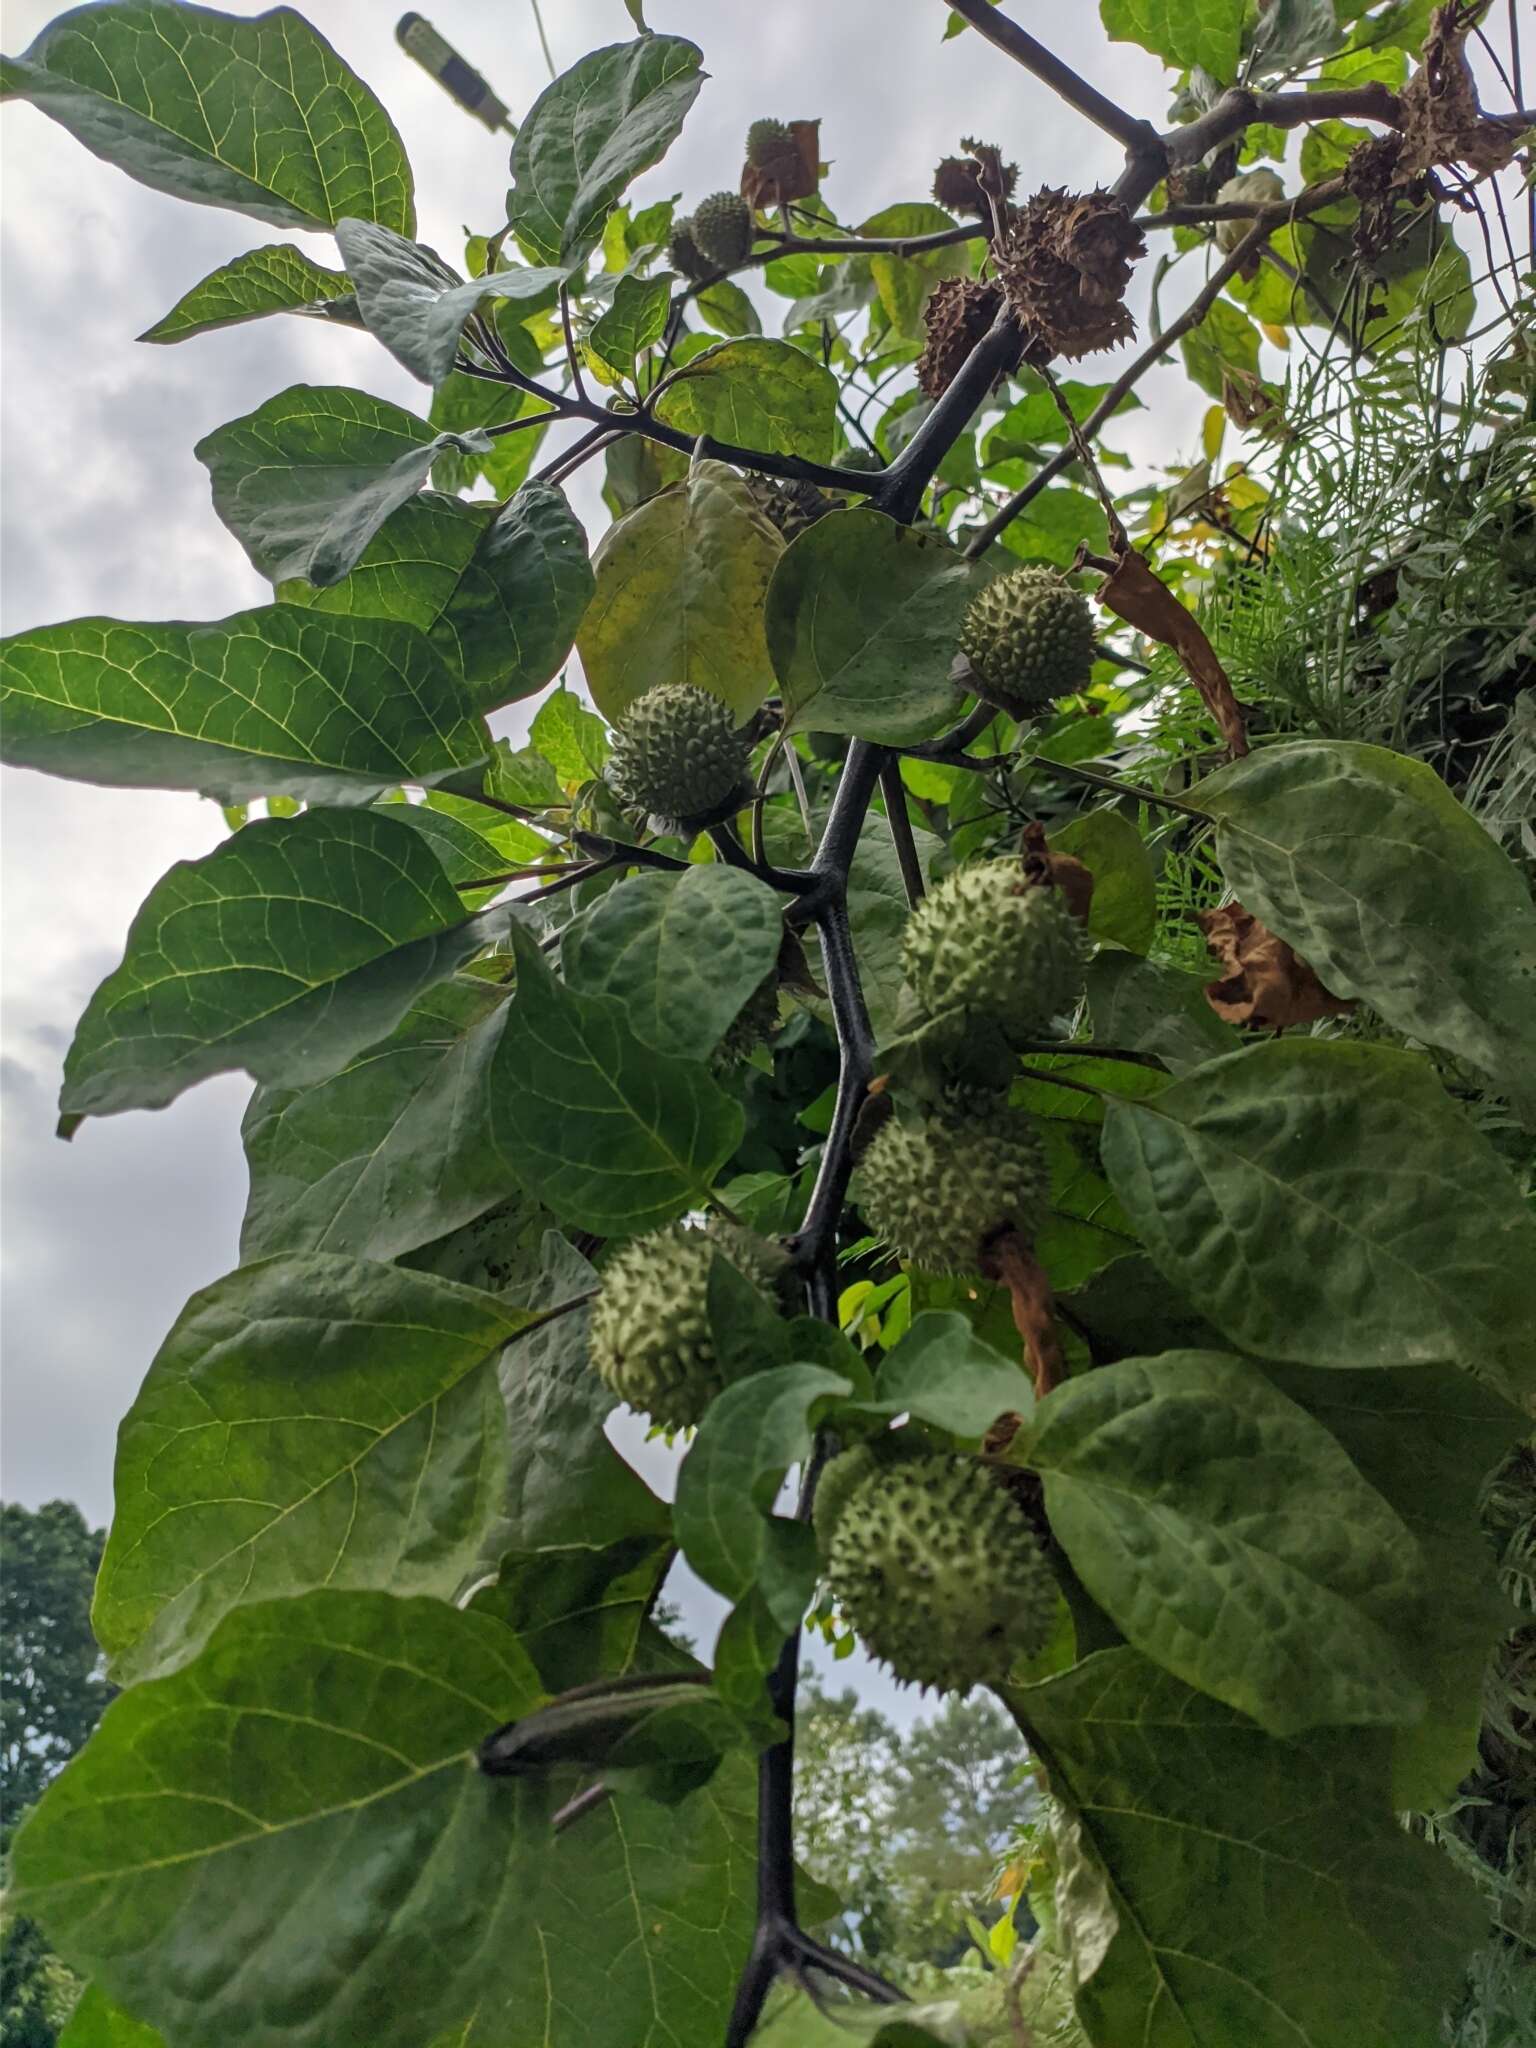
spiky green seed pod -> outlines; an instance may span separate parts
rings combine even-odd
[[[798,151],[788,125],[773,118],[760,118],[751,123],[746,135],[745,154],[747,164],[756,170],[770,172],[787,162],[793,166],[798,163]]]
[[[724,1383],[709,1323],[708,1281],[713,1258],[725,1255],[776,1309],[772,1286],[764,1283],[739,1239],[729,1240],[721,1233],[673,1227],[628,1242],[607,1263],[591,1315],[589,1346],[591,1362],[611,1393],[669,1430],[696,1424]]]
[[[779,993],[778,976],[776,971],[769,975],[749,997],[720,1040],[714,1055],[716,1067],[731,1067],[749,1056],[757,1047],[770,1041],[777,1031],[779,1022]]]
[[[839,506],[838,500],[807,481],[800,479],[778,479],[750,471],[745,480],[760,509],[788,542]]]
[[[731,708],[711,692],[688,685],[662,685],[644,694],[616,721],[605,775],[610,789],[621,805],[671,821],[700,824],[717,822],[735,807],[752,749],[749,735],[738,728]]]
[[[691,233],[696,244],[716,268],[731,271],[741,265],[751,252],[754,230],[752,211],[745,200],[736,193],[722,190],[708,196],[696,207],[691,223]]]
[[[887,1431],[856,1444],[830,1460],[820,1476],[814,1497],[812,1521],[822,1559],[829,1557],[836,1527],[849,1500],[868,1477],[905,1458],[927,1455],[928,1446],[914,1430]]]
[[[781,1309],[787,1311],[799,1305],[796,1276],[792,1257],[780,1242],[761,1237],[754,1231],[723,1216],[711,1216],[706,1228],[709,1239],[735,1266]]]
[[[919,904],[904,928],[902,961],[906,979],[925,1015],[932,1019],[959,1010],[993,1020],[1016,1039],[1034,1038],[1082,992],[1086,949],[1082,931],[1057,888],[1028,881],[1018,860],[999,859],[960,868],[943,879]]]
[[[1088,600],[1053,569],[1024,566],[993,581],[971,600],[963,621],[960,644],[978,678],[978,693],[1015,717],[1030,717],[1055,700],[1085,688],[1094,661],[1094,628]]]
[[[831,1592],[869,1650],[904,1680],[948,1692],[965,1692],[974,1684],[1003,1682],[1016,1662],[1039,1654],[1050,1637],[1057,1606],[1056,1584],[1033,1531],[998,1479],[974,1457],[934,1451],[889,1465],[878,1465],[858,1479],[843,1502],[831,1536],[826,1575]]]
[[[891,1120],[879,1131],[861,1164],[861,1206],[870,1225],[908,1262],[933,1273],[975,1273],[986,1242],[1007,1227],[1033,1238],[1049,1194],[1049,1171],[1043,1149],[1026,1114],[1001,1106],[983,1118]]]
[[[716,266],[695,239],[692,217],[675,222],[667,246],[668,262],[672,268],[693,282],[700,282],[714,275]]]

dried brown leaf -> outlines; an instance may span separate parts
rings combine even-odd
[[[1355,1002],[1336,997],[1323,986],[1312,968],[1240,903],[1234,903],[1198,916],[1208,949],[1226,971],[1226,978],[1205,986],[1206,999],[1215,1013],[1228,1023],[1278,1030],[1353,1011]]]
[[[1116,566],[1097,591],[1098,600],[1123,620],[1154,640],[1173,649],[1218,728],[1231,755],[1236,759],[1249,751],[1245,722],[1225,671],[1198,621],[1157,577],[1143,555],[1131,549],[1117,557]]]

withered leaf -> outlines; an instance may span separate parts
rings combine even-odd
[[[1227,1023],[1279,1030],[1330,1015],[1347,1014],[1358,1006],[1353,1001],[1339,998],[1325,988],[1311,967],[1240,903],[1200,913],[1198,920],[1211,953],[1226,971],[1226,978],[1206,985],[1205,996],[1213,1011]]]
[[[1234,759],[1249,752],[1245,722],[1225,671],[1198,621],[1157,577],[1143,555],[1131,548],[1118,556],[1115,567],[1096,592],[1100,602],[1127,623],[1175,651]]]

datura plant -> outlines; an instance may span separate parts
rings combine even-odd
[[[1479,7],[1103,0],[1102,23],[1179,74],[1167,126],[1113,100],[988,0],[891,10],[890,35],[985,38],[1015,91],[1016,131],[909,171],[892,203],[854,229],[839,220],[836,118],[741,103],[742,146],[685,199],[632,199],[706,88],[700,48],[642,20],[556,77],[516,124],[509,190],[463,198],[481,223],[456,264],[416,240],[411,166],[385,108],[301,14],[112,0],[65,13],[4,67],[4,89],[155,190],[335,241],[334,265],[282,238],[232,257],[142,337],[161,346],[280,312],[363,330],[421,385],[414,409],[341,385],[289,388],[199,442],[217,515],[273,589],[273,601],[203,624],[87,618],[20,632],[4,645],[4,758],[81,782],[198,792],[224,806],[228,837],[153,886],[64,1058],[61,1134],[242,1069],[250,1192],[237,1267],[186,1305],[123,1421],[93,1622],[121,1695],[19,1832],[12,1896],[91,1986],[69,2042],[215,2048],[743,2048],[743,2043],[1069,2041],[1118,2048],[1432,2048],[1489,1918],[1477,1888],[1407,1814],[1444,1814],[1477,1761],[1484,1668],[1512,1621],[1478,1517],[1484,1480],[1531,1431],[1536,1225],[1521,1195],[1536,1100],[1536,921],[1525,871],[1426,762],[1267,697],[1222,642],[1219,593],[1262,589],[1309,416],[1273,351],[1351,359],[1358,381],[1462,363],[1483,451],[1531,445],[1530,339],[1509,325],[1466,355],[1486,248],[1464,224],[1527,147],[1527,116],[1482,107],[1469,54]],[[807,1627],[864,1647],[917,1687],[991,1687],[1016,1720],[1049,1820],[996,2010],[922,2003],[819,1935],[835,1904],[796,1864],[791,1792],[798,1657]],[[1166,360],[1211,396],[1199,473],[1134,485],[1102,437]],[[1108,186],[1027,157],[1044,94],[1125,155]],[[653,1619],[679,1556],[729,1610],[706,1665]],[[668,1501],[619,1454],[651,1428],[679,1463]],[[564,488],[589,463],[612,518],[594,547]],[[1156,252],[1157,316],[1141,337],[1126,293]],[[1209,1000],[1199,971],[1202,914],[1229,950]]]

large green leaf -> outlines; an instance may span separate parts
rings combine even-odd
[[[1052,851],[1072,855],[1084,863],[1093,876],[1094,888],[1086,927],[1090,938],[1144,956],[1151,944],[1157,923],[1156,878],[1151,853],[1129,817],[1116,809],[1102,808],[1080,814],[1049,834]],[[1106,1043],[1122,1042],[1107,1036]]]
[[[878,1374],[874,1399],[857,1403],[862,1412],[891,1416],[910,1415],[964,1439],[980,1440],[996,1419],[1010,1412],[1027,1418],[1034,1405],[1033,1383],[1016,1359],[1006,1357],[980,1336],[966,1316],[952,1312],[927,1311],[916,1316],[909,1329],[888,1355]]]
[[[240,1268],[193,1297],[162,1346],[119,1432],[114,1483],[117,1510],[96,1585],[92,1624],[120,1682],[152,1678],[187,1661],[231,1607],[331,1586],[453,1597],[469,1574],[501,1506],[507,1448],[494,1359],[527,1318],[494,1297],[426,1274],[358,1259],[308,1254]]]
[[[670,1534],[670,1513],[607,1440],[604,1424],[617,1404],[590,1362],[588,1344],[589,1309],[583,1307],[529,1329],[507,1347],[499,1370],[507,1424],[509,1467],[504,1517],[496,1533],[501,1549],[521,1554],[605,1549],[637,1537],[653,1540]],[[541,1246],[538,1273],[514,1298],[529,1314],[542,1315],[596,1289],[599,1277],[588,1261],[556,1232],[547,1232]]]
[[[592,51],[552,82],[533,104],[516,135],[511,162],[513,185],[508,195],[508,218],[525,253],[542,264],[574,263],[599,241],[608,210],[634,176],[660,159],[677,135],[702,83],[701,52],[684,38],[655,34]]]
[[[611,721],[648,690],[661,684],[688,683],[719,695],[743,720],[774,687],[763,623],[763,603],[783,543],[740,477],[724,463],[694,462],[685,481],[664,489],[608,528],[593,560],[597,586],[578,633],[578,645],[593,700]]]
[[[242,253],[201,280],[164,316],[138,338],[149,343],[174,343],[204,332],[287,311],[312,313],[350,298],[353,288],[345,274],[324,268],[295,246],[277,243]]]
[[[1441,1853],[1403,1831],[1391,1806],[1386,1731],[1331,1731],[1280,1744],[1231,1709],[1195,1693],[1127,1647],[1096,1653],[1068,1672],[1011,1697],[1073,1825],[1063,1831],[1058,1926],[1069,1942],[1077,1935],[1078,2014],[1096,2048],[1435,2048],[1440,2048],[1440,2014],[1486,1924],[1486,1908]]]
[[[884,250],[869,256],[869,270],[882,307],[895,334],[909,341],[924,341],[923,314],[928,299],[940,278],[965,274],[971,262],[967,245],[954,243],[907,257]],[[952,216],[932,202],[902,202],[883,209],[862,223],[857,231],[862,238],[919,237],[953,227]]]
[[[787,341],[748,336],[720,343],[693,357],[656,401],[656,417],[692,436],[704,435],[735,446],[828,462],[834,452],[838,387],[829,369]]]
[[[412,374],[434,386],[443,382],[452,370],[463,326],[484,300],[534,301],[552,294],[569,274],[564,268],[511,268],[464,281],[431,250],[366,219],[348,218],[337,222],[336,236],[364,323],[389,352]]]
[[[156,2030],[132,2018],[110,2000],[100,1986],[92,1985],[83,1993],[59,2039],[59,2048],[165,2048],[164,2039]]]
[[[1086,987],[1093,1039],[1104,1044],[1154,1054],[1176,1075],[1240,1048],[1239,1035],[1215,1015],[1205,998],[1203,978],[1162,962],[1106,951],[1097,955],[1088,965]]]
[[[1426,1705],[1390,1633],[1422,1596],[1424,1564],[1404,1523],[1360,1475],[1335,1440],[1248,1363],[1213,1352],[1181,1351],[1111,1364],[1068,1381],[1038,1405],[1026,1460],[1044,1474],[1050,1526],[1090,1593],[1135,1647],[1191,1685],[1246,1713],[1278,1737],[1323,1724],[1412,1722]]]
[[[796,724],[898,744],[932,732],[956,711],[962,699],[949,678],[963,615],[978,582],[976,569],[942,538],[900,525],[874,509],[862,507],[828,514],[802,533],[785,552],[773,575],[767,602],[767,643],[788,711]]]
[[[462,921],[458,899],[426,841],[379,810],[320,810],[251,824],[201,860],[178,863],[155,885],[130,927],[123,963],[96,989],[66,1059],[61,1106],[68,1126],[83,1115],[163,1106],[200,1079],[241,1066],[257,1079],[296,1085],[333,1073],[357,1052],[389,1035],[419,995],[492,941],[507,921],[498,909]]]
[[[458,977],[424,993],[391,1036],[364,1051],[338,1072],[303,1088],[259,1087],[250,1100],[242,1132],[251,1183],[240,1243],[245,1261],[310,1250],[390,1260],[427,1244],[485,1212],[516,1184],[489,1138],[488,1066],[500,1037],[494,1016],[506,992],[476,977]]]
[[[304,580],[284,584],[278,594],[286,601],[330,613],[402,618],[424,631],[447,663],[464,677],[476,705],[487,709],[532,694],[545,686],[568,655],[594,586],[584,531],[559,486],[530,480],[501,508],[424,491],[401,506],[375,535],[350,575],[324,590]]]
[[[819,1416],[844,1398],[862,1391],[853,1379],[815,1364],[786,1363],[733,1382],[712,1404],[679,1471],[673,1511],[674,1528],[688,1562],[704,1581],[733,1601],[743,1599],[761,1579],[770,1614],[782,1629],[797,1628],[816,1572],[814,1540],[807,1525],[772,1516],[773,1505],[788,1469],[809,1457]]]
[[[1396,1734],[1393,1803],[1405,1808],[1437,1809],[1451,1803],[1458,1785],[1475,1765],[1482,1714],[1484,1673],[1491,1650],[1511,1624],[1511,1608],[1499,1590],[1493,1553],[1478,1520],[1478,1503],[1484,1480],[1509,1449],[1531,1430],[1528,1418],[1455,1368],[1434,1366],[1383,1373],[1331,1371],[1269,1365],[1264,1371],[1287,1396],[1317,1418],[1345,1448],[1356,1467],[1413,1530],[1428,1568],[1423,1599],[1396,1633],[1401,1656],[1429,1693],[1429,1713],[1421,1724]]]
[[[658,1225],[708,1197],[713,1179],[740,1142],[743,1113],[699,1064],[660,1056],[642,1043],[629,1027],[623,1004],[609,997],[579,996],[555,981],[534,939],[514,925],[511,938],[517,959],[517,992],[505,1015],[491,1081],[491,1136],[519,1180],[560,1218],[606,1235],[623,1235]]]
[[[619,278],[611,303],[594,323],[585,342],[589,358],[607,374],[605,381],[634,378],[636,359],[643,350],[660,339],[665,330],[671,297],[671,277],[666,273],[647,280],[628,274]]]
[[[1245,13],[1245,0],[1101,0],[1100,11],[1104,27],[1111,39],[1134,42],[1178,71],[1201,67],[1221,86],[1236,81]]]
[[[186,200],[227,207],[286,228],[324,229],[349,213],[409,234],[415,225],[411,172],[399,137],[381,105],[309,22],[287,6],[247,19],[175,0],[108,0],[106,5],[73,8],[40,33],[23,57],[3,63],[3,93],[26,98],[73,133],[88,149],[155,189]]]
[[[1270,1042],[1210,1063],[1148,1100],[1115,1102],[1105,1118],[1104,1159],[1110,1178],[1154,1258],[1179,1289],[1226,1337],[1246,1350],[1285,1362],[1347,1368],[1459,1362],[1518,1393],[1536,1387],[1528,1333],[1536,1322],[1536,1226],[1498,1155],[1446,1097],[1422,1059],[1377,1046],[1304,1039]]]
[[[611,996],[621,1001],[632,1033],[656,1051],[684,1058],[706,1059],[746,1001],[774,969],[784,931],[779,897],[751,874],[719,864],[693,866],[682,873],[642,872],[612,888],[563,937],[561,959],[566,983],[579,994]]]
[[[1335,994],[1365,999],[1395,1028],[1466,1057],[1509,1092],[1536,1102],[1536,910],[1522,874],[1426,764],[1378,747],[1335,741],[1301,741],[1258,752],[1208,778],[1197,800],[1217,821],[1219,855],[1228,880],[1245,905],[1300,953]]]
[[[386,619],[309,617],[287,605],[272,605],[206,624],[148,624],[89,618],[19,633],[0,646],[0,747],[6,761],[75,779],[120,786],[192,789],[229,804],[268,794],[322,802],[361,802],[403,782],[433,784],[486,760],[489,740],[459,681],[420,632]]]
[[[243,546],[255,569],[275,584],[298,577],[319,586],[336,584],[352,570],[382,523],[421,489],[437,457],[446,447],[477,454],[489,446],[483,435],[434,434],[426,423],[396,405],[349,388],[297,385],[265,401],[255,412],[217,428],[198,443],[194,452],[210,473],[215,511]]]
[[[482,1737],[538,1704],[540,1684],[513,1634],[492,1621],[431,1600],[331,1591],[240,1609],[227,1616],[196,1663],[115,1700],[77,1764],[56,1781],[16,1844],[16,1884],[63,1953],[93,1971],[107,1992],[190,2048],[274,2042],[271,1999],[282,1988],[281,2038],[299,2048],[333,2048],[341,2040],[413,2048],[469,2015],[489,1987],[481,1944],[547,1852],[535,1799],[468,1767]]]

